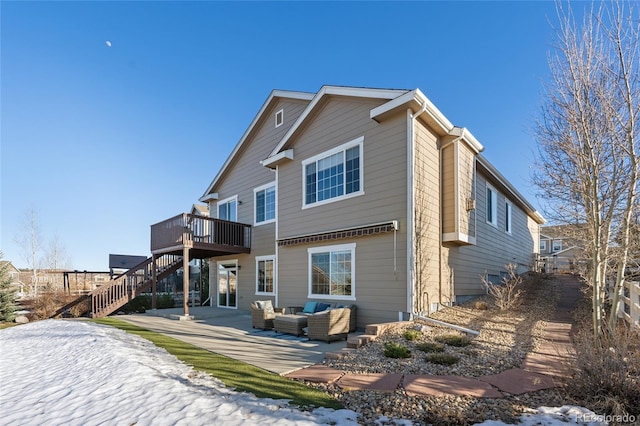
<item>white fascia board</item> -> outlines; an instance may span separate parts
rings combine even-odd
[[[370,111],[370,118],[371,118],[377,121],[380,116],[403,105],[408,104],[415,103],[427,114],[431,117],[434,122],[438,124],[438,125],[444,133],[449,133],[454,127],[453,125],[431,101],[418,89],[414,89],[380,106],[375,108]]]
[[[217,193],[209,193],[199,198],[199,201],[207,203],[211,201],[218,200],[219,198],[219,194]]]
[[[470,148],[477,154],[483,151],[484,147],[467,128],[461,127],[454,127],[449,133],[450,135],[455,137],[460,138],[465,141]]]
[[[302,113],[297,120],[269,155],[268,158],[276,155],[286,144],[293,135],[306,120],[324,96],[329,95],[368,98],[389,99],[393,99],[407,92],[406,90],[388,89],[378,89],[350,87],[332,86],[323,86],[318,92]]]
[[[263,104],[237,144],[204,193],[202,197],[206,197],[209,192],[214,188],[217,183],[248,138],[266,110],[275,98],[284,98],[302,100],[309,100],[313,99],[314,93],[288,91],[282,90],[273,90]]]
[[[264,160],[260,161],[261,165],[272,169],[283,160],[293,160],[294,158],[293,149],[286,149],[288,150],[282,151],[275,155]]]
[[[542,215],[536,210],[498,170],[483,156],[479,154],[477,157],[477,161],[488,171],[492,178],[498,182],[502,187],[506,189],[509,193],[525,210],[529,215],[533,219],[540,225],[544,224],[546,221]]]

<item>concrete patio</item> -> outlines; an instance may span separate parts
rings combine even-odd
[[[191,307],[189,313],[196,319],[188,321],[179,320],[178,317],[183,314],[182,308],[166,309],[150,311],[144,314],[120,315],[116,317],[133,324],[180,340],[210,351],[230,357],[275,373],[283,375],[322,362],[325,352],[336,351],[346,346],[346,340],[329,343],[318,341],[310,341],[303,337],[297,338],[291,335],[282,334],[271,331],[266,332],[252,328],[250,311],[209,307]]]

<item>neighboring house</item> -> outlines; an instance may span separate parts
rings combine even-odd
[[[44,292],[65,292],[73,294],[78,294],[87,293],[108,282],[111,278],[109,272],[82,271],[63,269],[38,269],[36,278],[37,288],[37,293],[40,294]],[[21,281],[26,284],[27,293],[30,297],[36,293],[36,285],[34,282],[33,270],[24,269],[20,271]]]
[[[483,146],[464,128],[454,126],[419,90],[395,90],[324,86],[317,94],[273,90],[199,201],[208,203],[211,219],[197,214],[184,214],[153,225],[151,246],[154,262],[164,254],[209,259],[212,305],[247,310],[253,300],[272,299],[276,307],[300,306],[310,299],[357,305],[358,327],[422,313],[484,293],[481,275],[497,282],[507,271],[505,265],[515,263],[519,273],[530,269],[538,256],[539,228],[545,220],[481,154]]]
[[[10,285],[16,292],[16,296],[20,297],[24,296],[25,292],[25,287],[24,283],[20,279],[20,270],[13,265],[10,261],[0,261],[0,267],[7,267],[6,272],[8,277],[10,281]]]
[[[577,272],[583,255],[583,250],[577,236],[579,228],[572,225],[558,225],[556,226],[543,226],[540,230],[540,269],[545,272],[551,273],[566,272]]]

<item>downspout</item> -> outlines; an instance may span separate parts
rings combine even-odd
[[[279,251],[278,240],[279,236],[278,232],[279,218],[278,209],[279,205],[278,201],[279,191],[279,183],[278,179],[279,175],[279,166],[276,164],[275,171],[276,202],[275,208],[276,212],[275,214],[276,218],[275,223],[275,240],[274,238],[275,246],[275,252],[274,272],[274,292],[275,290],[274,304],[277,308],[279,305],[279,278],[278,274],[279,266]]]

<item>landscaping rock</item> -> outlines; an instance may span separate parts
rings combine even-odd
[[[21,324],[25,324],[29,322],[29,320],[27,316],[22,315],[18,315],[14,320],[15,323]]]

